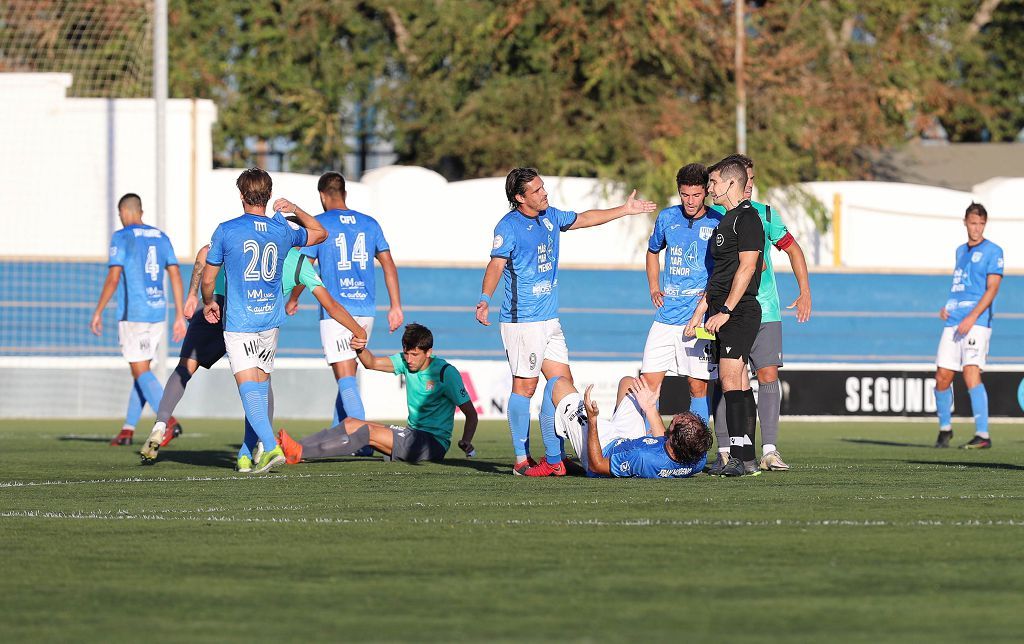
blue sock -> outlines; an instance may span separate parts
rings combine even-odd
[[[988,396],[984,384],[980,384],[968,390],[971,402],[972,410],[974,417],[977,435],[984,438],[989,438],[988,425],[989,416],[988,407]]]
[[[163,389],[156,377],[151,371],[146,371],[139,376],[136,381],[138,386],[141,390],[146,401],[154,412],[158,412],[163,393]]]
[[[339,388],[339,392],[336,396],[333,413],[332,427],[337,426],[347,416]]]
[[[552,393],[555,382],[560,378],[557,376],[547,381],[543,393],[543,397],[539,417],[540,428],[545,450],[546,461],[554,466],[563,460],[564,447],[562,439],[558,436],[555,430],[555,406],[552,400]]]
[[[134,428],[137,424],[140,418],[143,408],[144,400],[140,389],[137,382],[133,381],[132,387],[129,399],[124,426]]]
[[[709,423],[710,413],[710,409],[707,396],[698,398],[691,397],[691,402],[689,410],[690,411],[697,415],[707,424]]]
[[[252,459],[258,442],[259,442],[259,438],[248,419],[245,419],[245,431],[243,441],[238,453],[238,457],[240,458],[244,456]]]
[[[938,419],[941,431],[951,430],[951,418],[953,398],[952,386],[944,390],[935,390],[935,396]],[[987,414],[987,403],[986,405],[986,416]]]
[[[244,382],[239,385],[239,391],[246,417],[267,452],[271,451],[277,447],[277,442],[269,419],[268,404],[268,398],[269,382]]]
[[[530,399],[524,396],[515,393],[511,393],[508,401],[507,416],[512,437],[513,447],[518,461],[528,456],[528,445],[530,426]]]
[[[348,376],[338,380],[339,394],[346,417],[351,417],[359,419],[365,419],[365,413],[362,401],[358,391],[356,378],[352,376]],[[339,422],[344,419],[339,416]]]

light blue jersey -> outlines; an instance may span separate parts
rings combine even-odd
[[[576,221],[577,212],[563,211],[550,206],[535,217],[528,217],[516,209],[508,213],[495,226],[491,257],[499,257],[507,260],[503,273],[505,288],[505,295],[499,318],[500,322],[524,323],[549,320],[558,316],[557,276],[560,232],[568,230]]]
[[[648,251],[656,254],[665,249],[666,254],[661,275],[661,289],[664,295],[664,304],[656,310],[655,321],[671,325],[684,325],[688,323],[699,302],[713,267],[713,261],[708,249],[708,241],[723,216],[715,210],[707,209],[705,215],[698,219],[690,219],[685,216],[682,206],[673,206],[660,211],[648,244]]]
[[[206,263],[223,267],[226,287],[224,310],[222,314],[225,331],[254,333],[279,327],[284,319],[284,304],[281,284],[283,264],[290,248],[304,246],[308,236],[304,228],[292,228],[286,219],[278,213],[269,217],[248,213],[219,225],[213,235]]]
[[[665,436],[630,439],[617,439],[604,448],[604,455],[609,461],[611,475],[615,477],[659,478],[686,478],[702,471],[706,463],[706,454],[694,463],[679,463],[671,459],[665,450]]]
[[[117,291],[117,320],[148,323],[163,322],[166,318],[166,295],[164,285],[165,267],[178,264],[173,248],[167,236],[157,228],[142,224],[127,226],[113,234],[111,242],[109,266],[121,266],[122,272]]]
[[[320,214],[316,218],[327,231],[329,237],[320,244],[302,249],[302,253],[317,260],[324,285],[333,298],[340,303],[354,316],[374,317],[375,313],[375,283],[374,258],[380,253],[389,250],[389,246],[377,221],[372,217],[354,210],[339,210],[335,209]],[[330,317],[321,306],[320,319],[326,319]]]
[[[1004,271],[1004,260],[1002,248],[985,238],[974,248],[965,243],[957,248],[955,267],[950,295],[945,307],[949,314],[944,326],[956,327],[973,309],[986,291],[988,275],[994,274],[1002,276]],[[991,327],[994,307],[990,306],[978,318],[976,324],[985,327]]]

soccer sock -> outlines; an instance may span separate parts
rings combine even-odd
[[[509,397],[507,408],[507,416],[517,463],[526,459],[528,452],[528,443],[530,427],[530,398],[512,392]]]
[[[564,448],[562,439],[557,434],[555,430],[555,406],[552,400],[552,394],[555,383],[560,377],[557,376],[547,381],[543,393],[543,398],[539,416],[540,429],[545,449],[546,460],[550,465],[555,465],[562,461]]]
[[[725,391],[724,396],[726,410],[725,414],[728,418],[728,431],[730,450],[730,457],[743,460],[744,456],[743,449],[745,434],[747,410],[744,391]]]
[[[161,402],[163,393],[163,389],[156,377],[151,371],[146,371],[137,378],[137,382],[146,401],[155,412],[159,409]]]
[[[778,437],[780,411],[781,407],[781,389],[780,384],[777,380],[769,383],[760,383],[756,405],[758,417],[760,421],[763,445],[770,444],[774,450]]]
[[[369,445],[370,434],[368,424],[363,424],[352,434],[347,433],[343,425],[338,425],[322,431],[310,437],[306,437],[300,442],[303,446],[302,455],[304,459],[313,459],[352,455],[359,450]],[[318,440],[310,440],[314,438]]]
[[[984,384],[980,384],[968,390],[971,402],[972,410],[976,427],[976,435],[983,438],[989,438],[988,425],[989,416],[988,409],[988,396]]]
[[[754,443],[756,433],[758,410],[754,395],[752,390],[749,389],[743,392],[744,396],[745,410],[745,423],[743,453],[743,460],[748,462],[756,459],[756,453]]]
[[[242,443],[238,453],[239,458],[244,457],[253,458],[259,438],[248,419],[246,417],[244,424],[245,429]]]
[[[345,409],[343,400],[340,391],[340,386],[339,388],[339,392],[336,396],[333,412],[332,426],[335,426],[341,423],[347,416]]]
[[[936,389],[934,393],[936,402],[936,408],[940,427],[940,431],[951,431],[951,418],[953,397],[952,386],[944,390]]]
[[[708,396],[697,398],[691,397],[690,411],[702,418],[705,424],[709,424],[709,411]]]
[[[267,390],[268,400],[268,417],[272,426],[274,417],[274,397],[272,385],[270,378],[267,382],[268,386]]]
[[[157,417],[157,421],[166,423],[173,414],[174,410],[182,397],[186,387],[192,376],[184,365],[178,365],[168,379],[164,388],[163,393],[158,406]]]
[[[277,447],[277,442],[269,419],[268,394],[269,382],[244,382],[239,385],[239,390],[246,418],[251,425],[253,430],[262,442],[266,452],[271,451]]]
[[[365,413],[362,401],[358,391],[356,378],[353,376],[347,376],[338,380],[339,394],[343,404],[344,412],[347,417],[351,417],[359,419],[365,419]]]
[[[730,446],[730,437],[728,429],[729,425],[727,419],[725,398],[720,389],[721,388],[717,388],[714,398],[716,402],[715,405],[714,429],[719,453],[728,453],[731,451]]]
[[[144,403],[142,394],[139,386],[137,382],[133,381],[128,403],[123,429],[134,429],[138,422],[142,412]]]

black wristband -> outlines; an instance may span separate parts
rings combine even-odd
[[[730,315],[732,314],[732,310],[727,306],[723,304],[719,309],[719,313]]]
[[[358,349],[354,349],[354,352],[358,355],[362,353],[365,349],[364,348],[360,348]]]

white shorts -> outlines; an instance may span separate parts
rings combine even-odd
[[[251,333],[243,332],[224,332],[224,341],[230,365],[233,373],[252,368],[258,368],[268,374],[272,373],[278,341],[279,329],[275,328],[263,331]]]
[[[346,328],[332,318],[320,320],[320,333],[323,351],[328,363],[331,364],[347,360],[354,360],[356,356],[355,351],[349,347],[353,334]],[[367,331],[367,338],[371,335],[375,317],[369,316],[360,316],[354,318],[357,323]]]
[[[569,361],[568,350],[559,320],[557,318],[544,321],[520,323],[501,323],[501,335],[513,376],[525,378],[539,378],[543,361],[548,360],[568,365]]]
[[[641,373],[672,372],[682,376],[687,376],[702,380],[713,380],[717,378],[717,364],[712,361],[712,342],[694,337],[687,338],[683,335],[684,325],[670,325],[655,321],[650,330],[644,350]]]
[[[966,336],[957,336],[955,327],[945,327],[941,337],[938,349],[936,363],[937,367],[957,371],[962,371],[963,367],[971,365],[985,369],[991,334],[991,328],[975,324],[970,330]]]
[[[159,322],[153,323],[143,322],[119,321],[118,326],[118,338],[122,354],[128,362],[141,362],[153,360],[156,356],[165,333],[165,322]]]
[[[587,452],[588,436],[587,416],[580,393],[572,393],[562,399],[557,406],[555,419],[556,433],[563,438],[569,440],[585,468],[589,469],[589,461]],[[628,395],[619,404],[609,421],[598,420],[598,437],[602,451],[611,443],[619,439],[632,439],[641,438],[649,434],[644,417],[633,397]]]

